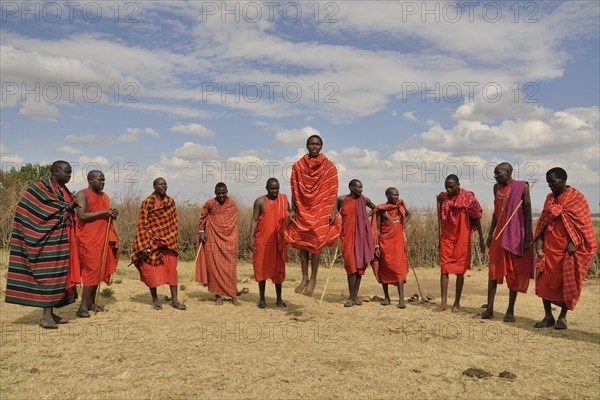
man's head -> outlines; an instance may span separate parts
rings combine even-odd
[[[363,191],[363,186],[360,180],[356,179],[352,179],[349,183],[349,187],[352,197],[359,198]]]
[[[511,164],[506,162],[502,162],[495,167],[494,172],[494,177],[497,183],[504,186],[512,181],[512,173],[513,169]]]
[[[445,183],[445,189],[449,196],[454,196],[458,194],[460,190],[460,186],[459,179],[457,175],[451,174],[446,178]]]
[[[97,193],[101,192],[105,185],[105,177],[103,173],[99,170],[90,170],[87,175],[87,179],[89,186],[87,187]]]
[[[228,191],[226,184],[222,182],[220,182],[216,184],[215,189],[215,197],[217,202],[222,205],[226,201],[227,197]]]
[[[558,167],[554,167],[547,171],[546,176],[546,180],[553,194],[557,196],[563,193],[567,188],[566,182],[567,180],[567,175],[566,171],[562,168]]]
[[[50,179],[60,185],[64,185],[70,181],[72,172],[72,167],[67,161],[59,160],[54,162],[51,166],[50,171],[51,171],[51,175]]]
[[[167,191],[167,183],[165,179],[161,177],[154,179],[153,184],[154,191],[157,195],[161,196],[165,196]]]
[[[308,151],[309,157],[313,158],[318,156],[321,151],[323,146],[323,142],[322,138],[318,135],[312,135],[307,139],[306,146]]]
[[[385,194],[387,201],[388,204],[396,204],[399,199],[399,191],[394,187],[390,187],[386,189]]]
[[[269,178],[266,183],[267,197],[272,200],[275,200],[278,196],[280,188],[280,184],[276,178]]]

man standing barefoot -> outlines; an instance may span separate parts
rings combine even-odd
[[[283,236],[289,211],[289,205],[287,195],[279,193],[280,185],[277,179],[269,178],[266,184],[267,195],[257,198],[254,203],[250,232],[250,243],[253,254],[253,266],[255,279],[259,285],[259,297],[258,308],[266,308],[265,292],[266,280],[270,278],[275,285],[277,298],[276,303],[278,307],[286,307],[281,294],[283,282],[285,278],[285,264],[287,260],[287,247]]]
[[[440,280],[441,288],[441,303],[434,311],[444,311],[448,308],[447,301],[449,274],[457,275],[455,300],[451,312],[458,312],[460,308],[460,301],[464,280],[464,275],[471,265],[471,233],[477,230],[479,237],[479,246],[481,251],[485,252],[485,247],[480,220],[482,216],[482,209],[474,194],[460,187],[459,178],[452,174],[445,179],[445,192],[440,193],[437,197],[438,205],[438,218],[440,230],[440,241],[439,245],[441,274]]]
[[[166,194],[167,190],[167,182],[162,178],[156,178],[153,183],[154,192],[144,200],[141,206],[132,256],[132,261],[140,273],[140,278],[149,288],[152,298],[153,308],[157,310],[162,309],[157,293],[157,287],[168,284],[171,292],[171,306],[179,310],[185,310],[186,306],[178,301],[177,294],[178,277],[177,272],[178,246],[178,221],[176,208],[174,200]]]
[[[494,170],[494,175],[496,182],[493,189],[494,195],[494,212],[487,242],[489,249],[489,272],[487,309],[479,316],[483,319],[493,319],[493,311],[497,285],[502,284],[505,276],[509,290],[509,303],[503,322],[515,322],[514,307],[518,292],[526,293],[533,271],[532,225],[531,205],[528,182],[512,179],[512,165],[506,162],[497,165]]]

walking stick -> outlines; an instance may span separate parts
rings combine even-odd
[[[99,300],[101,284],[103,279],[105,270],[106,254],[108,242],[108,238],[110,230],[112,220],[112,216],[109,216],[105,237],[103,247],[101,259],[100,278],[96,291],[94,304],[97,306],[94,309],[94,314],[96,314],[99,306],[98,304]]]
[[[496,235],[495,240],[499,240],[498,239],[503,232],[514,216],[519,208],[521,207],[523,200],[522,198],[519,203],[506,222],[498,234]],[[538,181],[538,179],[534,179],[531,184],[530,191],[532,190],[535,185]]]
[[[191,271],[186,285],[181,303],[185,303],[188,288],[192,278],[194,271],[195,273],[197,261],[202,248],[203,242],[200,242],[195,259],[192,270]]]
[[[319,308],[321,304],[325,295],[328,284],[333,266],[337,257],[338,250],[338,246],[336,245],[334,256],[329,266],[328,276],[327,277],[324,289],[323,290],[319,303]]]
[[[411,270],[412,270],[417,284],[420,297],[420,302],[424,302],[425,301],[420,285],[414,266],[413,267],[411,262]],[[406,238],[406,232],[404,232],[405,245],[407,262],[408,262],[408,244]]]

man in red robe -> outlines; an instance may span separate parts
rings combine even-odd
[[[447,299],[449,274],[457,275],[455,300],[451,312],[458,312],[460,308],[460,301],[464,280],[464,274],[471,266],[471,233],[477,230],[479,237],[479,244],[481,251],[485,252],[485,245],[481,225],[482,209],[473,192],[464,189],[460,187],[459,179],[456,175],[452,174],[445,179],[445,192],[440,193],[437,197],[438,207],[438,221],[440,233],[439,249],[440,255],[441,276],[440,280],[441,288],[441,304],[433,311],[447,311]]]
[[[76,313],[78,317],[86,318],[90,316],[89,311],[103,311],[103,308],[95,304],[96,290],[101,279],[108,285],[110,281],[110,276],[115,272],[118,261],[118,241],[115,228],[112,222],[118,216],[118,210],[110,207],[110,199],[103,191],[105,180],[104,174],[98,170],[92,170],[87,174],[88,188],[80,191],[76,194],[77,201],[80,206],[77,210],[77,237],[81,266],[83,291],[80,307]],[[101,277],[102,271],[102,260],[104,260],[104,267],[103,276]]]
[[[309,152],[293,165],[290,183],[292,192],[292,208],[290,212],[290,223],[286,226],[285,236],[286,242],[300,250],[301,267],[303,277],[295,292],[311,296],[315,289],[321,249],[326,246],[332,246],[341,233],[341,221],[336,211],[336,204],[338,188],[338,176],[337,167],[321,153],[323,142],[321,136],[313,135],[308,138],[306,145]],[[309,279],[308,271],[309,253],[311,262],[311,274]]]
[[[350,194],[341,196],[337,199],[337,207],[340,212],[342,220],[342,230],[341,234],[342,250],[342,254],[344,261],[344,265],[347,275],[349,290],[349,300],[343,305],[346,307],[351,307],[355,305],[362,305],[362,301],[357,298],[362,276],[365,272],[369,262],[373,260],[374,256],[374,244],[372,240],[372,232],[366,209],[367,206],[372,209],[376,208],[375,204],[362,195],[363,187],[362,183],[356,179],[352,179],[349,184]]]
[[[250,230],[250,246],[253,252],[253,266],[255,279],[258,283],[260,296],[258,304],[259,308],[266,308],[265,292],[266,280],[270,278],[275,285],[277,299],[275,304],[279,307],[287,307],[281,296],[282,284],[285,278],[285,264],[288,258],[286,244],[283,237],[289,210],[288,196],[279,193],[280,185],[276,178],[269,178],[266,184],[267,195],[258,198],[254,201],[252,219]]]
[[[60,317],[53,312],[53,307],[61,307],[73,303],[77,298],[76,286],[81,279],[79,260],[76,249],[74,208],[78,207],[75,199],[66,186],[72,175],[72,166],[65,161],[59,160],[51,164],[51,176],[30,186],[20,200],[16,207],[10,243],[10,252],[5,299],[9,303],[42,308],[42,316],[38,324],[45,329],[57,329],[59,324],[67,323],[66,319]]]
[[[404,286],[408,272],[407,250],[406,245],[405,225],[410,218],[410,213],[405,206],[404,202],[400,199],[398,189],[391,187],[385,191],[387,203],[378,205],[375,209],[371,221],[375,244],[375,258],[372,262],[373,268],[377,281],[382,284],[384,295],[381,305],[388,306],[391,302],[388,290],[389,283],[398,287],[399,300],[397,307],[402,309],[406,307],[404,300]]]
[[[493,319],[493,312],[495,296],[498,283],[502,284],[505,276],[509,290],[509,303],[503,322],[514,322],[514,307],[518,292],[527,293],[529,281],[533,276],[532,219],[530,197],[528,183],[524,181],[519,181],[512,178],[512,168],[511,164],[504,162],[497,165],[494,170],[494,175],[496,182],[493,189],[494,197],[494,211],[487,241],[489,252],[488,300],[485,311],[481,315],[482,319]]]
[[[544,318],[533,326],[537,328],[552,327],[556,329],[567,329],[567,322],[566,318],[567,310],[573,310],[580,296],[584,280],[592,259],[597,249],[597,245],[588,204],[582,193],[566,184],[567,172],[558,166],[549,170],[546,174],[546,180],[551,190],[546,199],[541,217],[538,221],[534,237],[537,256],[536,267],[536,294],[542,298],[545,312]],[[556,322],[553,316],[551,307],[552,303],[561,307],[561,311]]]
[[[177,294],[178,277],[177,272],[178,244],[178,221],[176,208],[174,200],[166,194],[167,190],[167,182],[162,178],[156,178],[153,183],[154,192],[144,200],[141,206],[132,256],[132,262],[139,269],[141,279],[149,288],[151,294],[154,309],[158,310],[162,309],[157,293],[157,287],[167,284],[170,288],[171,296],[171,306],[179,310],[185,310],[186,306],[178,301]]]
[[[241,305],[237,299],[237,275],[236,271],[238,258],[238,216],[237,205],[228,195],[227,185],[220,181],[215,187],[215,197],[207,201],[202,208],[199,224],[199,239],[204,245],[197,262],[196,281],[208,286],[208,291],[216,295],[216,305],[223,305],[222,296],[230,297],[233,304],[237,306]]]

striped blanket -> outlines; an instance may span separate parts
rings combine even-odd
[[[74,216],[71,210],[75,199],[65,186],[61,187],[49,179],[45,179],[30,186],[17,205],[13,222],[10,246],[10,253],[5,302],[36,307],[60,307],[74,302],[77,296],[74,284],[78,282],[79,268],[77,253],[71,250],[76,240],[68,236],[73,229]]]
[[[337,199],[338,185],[338,172],[336,166],[322,154],[315,158],[310,158],[307,154],[293,165],[290,183],[292,191],[293,200],[296,207],[296,223],[289,223],[286,228],[285,235],[286,242],[290,244],[295,248],[316,253],[326,246],[331,246],[341,234],[341,217],[337,214],[334,224],[330,225],[329,220],[333,210],[334,204]]]

